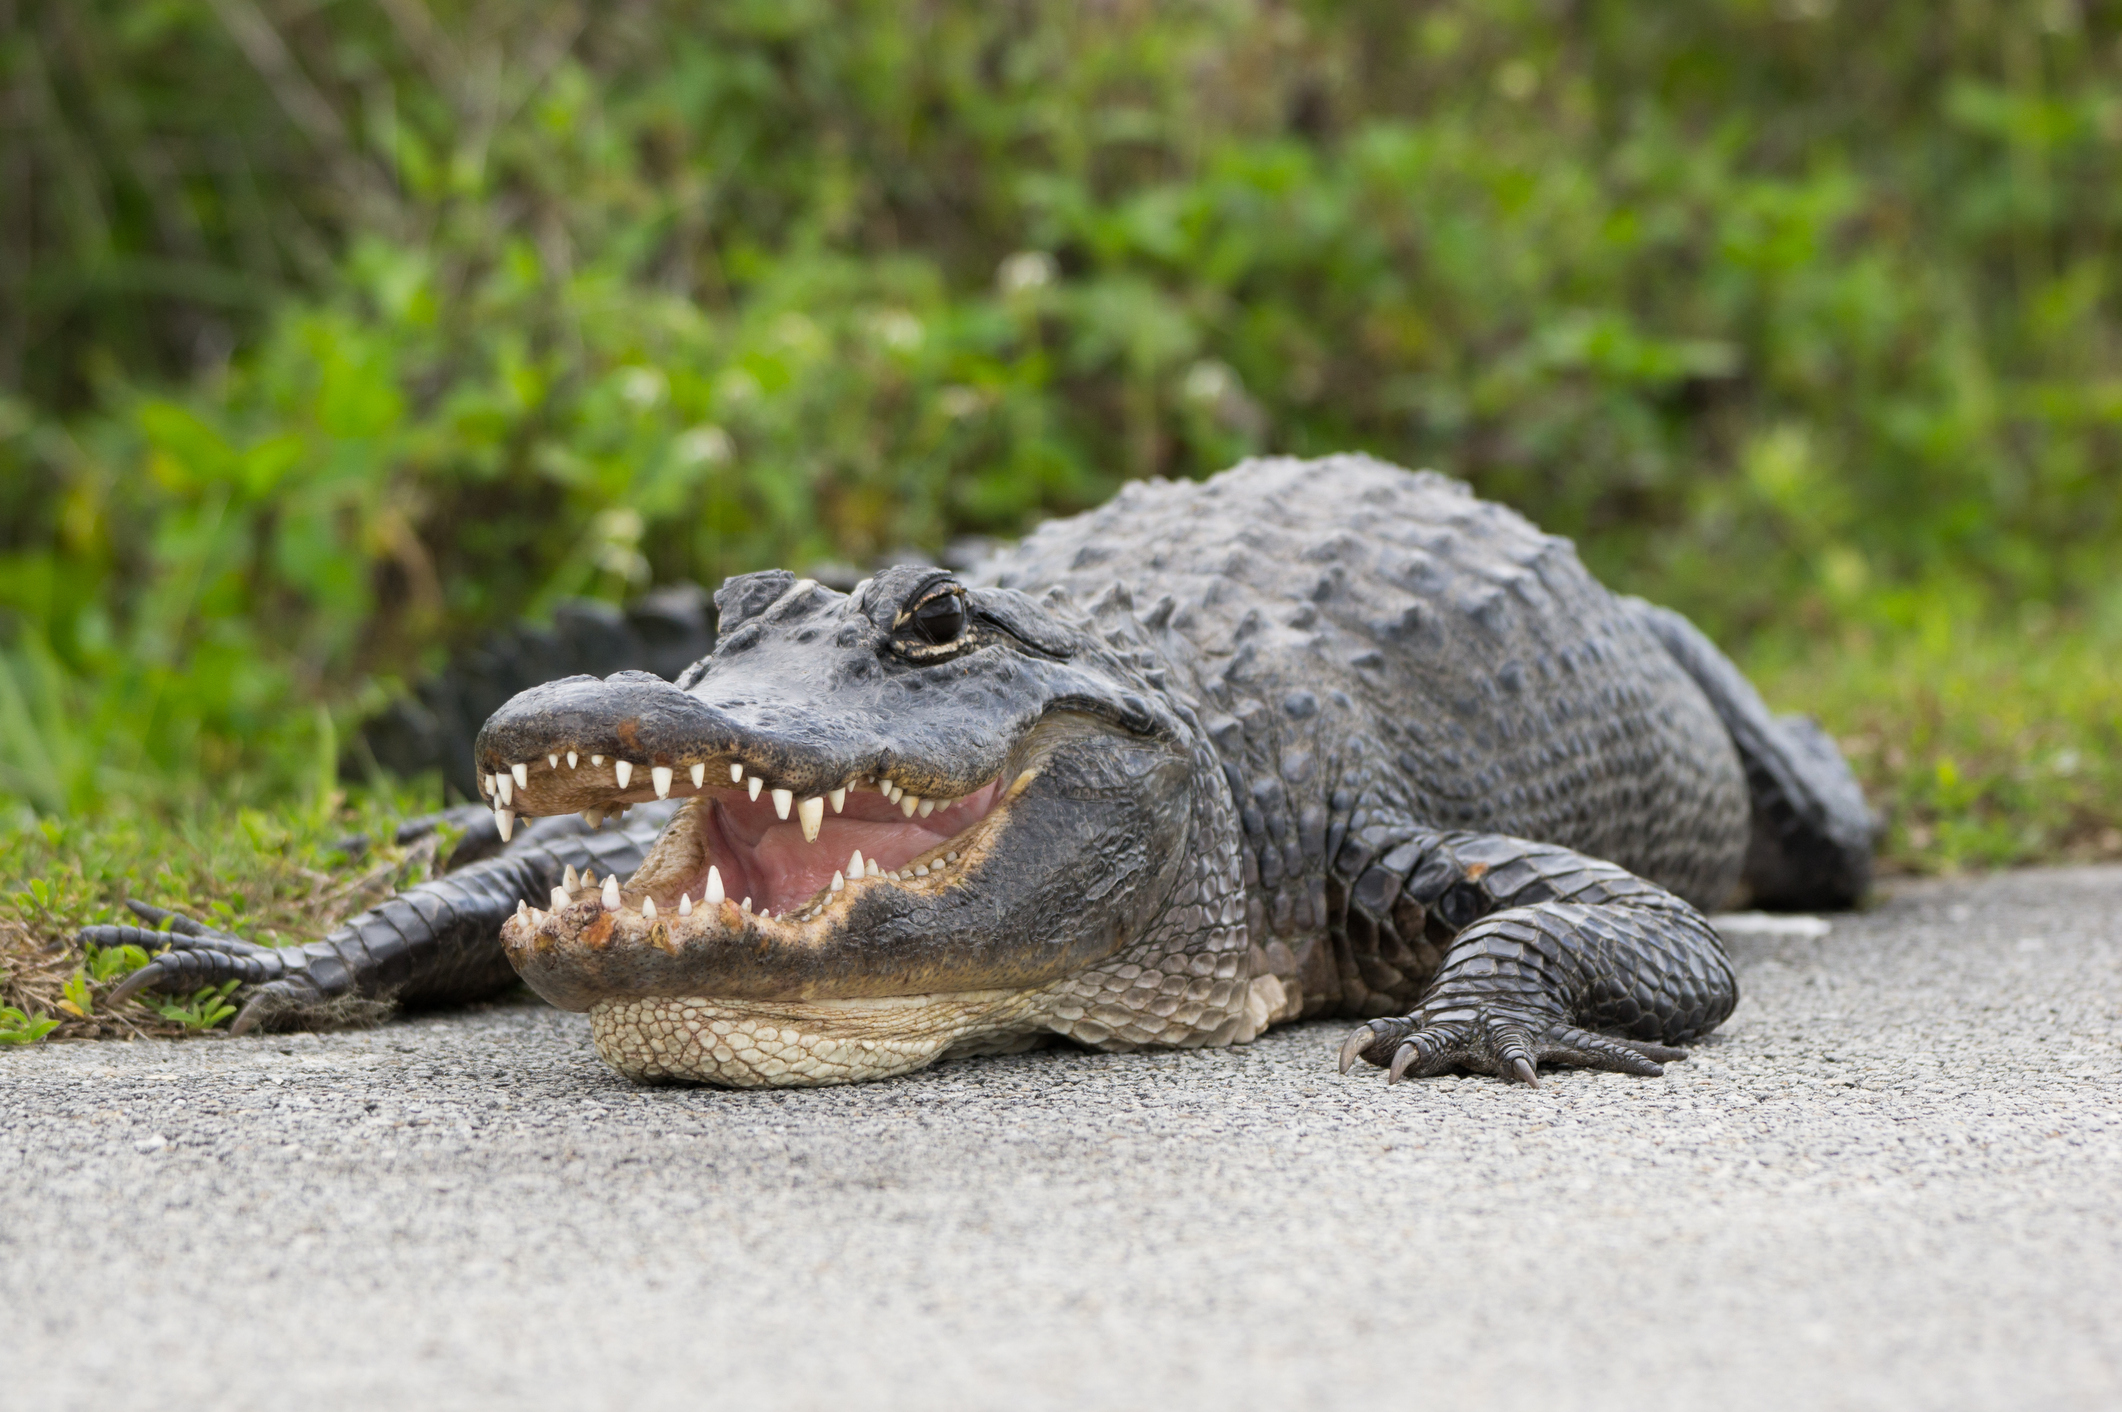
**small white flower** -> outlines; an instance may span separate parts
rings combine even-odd
[[[963,385],[952,385],[942,388],[937,396],[938,406],[945,416],[954,420],[961,419],[972,415],[981,409],[985,399],[977,389]]]
[[[893,309],[880,312],[872,319],[872,327],[878,340],[895,351],[909,351],[918,347],[922,340],[924,331],[920,320],[905,310]]]
[[[648,367],[631,367],[619,374],[619,391],[622,398],[638,410],[645,410],[658,404],[666,394],[668,386],[667,378],[660,370]]]
[[[689,467],[703,465],[717,466],[726,464],[734,459],[735,449],[732,438],[723,428],[712,424],[701,424],[682,433],[673,441],[672,454],[679,464]]]
[[[1222,362],[1210,359],[1197,362],[1187,371],[1182,384],[1182,395],[1190,401],[1211,406],[1218,404],[1238,390],[1238,380],[1234,372]]]
[[[1042,251],[1020,251],[1002,260],[997,273],[997,286],[1005,296],[1039,289],[1052,283],[1058,272],[1053,257]]]

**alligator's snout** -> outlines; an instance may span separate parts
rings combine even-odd
[[[1102,958],[1140,930],[1167,890],[1188,822],[1187,752],[1165,734],[1124,724],[1135,698],[1101,711],[1076,674],[1020,640],[1003,612],[983,621],[977,601],[932,569],[850,599],[782,576],[772,597],[732,580],[718,652],[675,685],[643,673],[571,678],[520,694],[490,720],[476,745],[479,777],[506,830],[516,817],[580,812],[594,824],[651,799],[687,800],[631,879],[568,876],[549,898],[527,899],[503,933],[509,956],[527,982],[556,1005],[591,1012],[605,1057],[625,1072],[743,1082],[822,1082],[915,1068],[951,1045],[991,1044],[1038,1029],[1033,992]],[[922,610],[949,593],[948,614]]]

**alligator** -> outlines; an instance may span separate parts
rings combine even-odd
[[[840,592],[781,569],[731,577],[715,595],[719,640],[674,681],[643,671],[568,676],[514,695],[479,730],[473,772],[492,815],[491,855],[395,895],[317,943],[271,949],[182,918],[85,934],[163,948],[124,991],[240,980],[251,988],[235,1027],[305,1025],[367,1007],[465,1002],[522,981],[555,1006],[588,1013],[596,1052],[628,1079],[747,1086],[827,1084],[902,1075],[939,1059],[1065,1042],[1100,1050],[1242,1044],[1281,1022],[1337,1016],[1360,1021],[1338,1053],[1402,1079],[1463,1070],[1536,1086],[1542,1064],[1655,1074],[1730,1015],[1738,995],[1732,966],[1705,911],[1736,902],[1804,910],[1850,905],[1867,887],[1874,820],[1834,744],[1806,718],[1773,716],[1736,668],[1681,615],[1601,587],[1566,541],[1442,475],[1345,456],[1252,459],[1203,482],[1133,482],[1103,508],[1046,524],[972,571],[899,564]]]

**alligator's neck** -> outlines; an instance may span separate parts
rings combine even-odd
[[[1297,948],[1268,940],[1265,920],[1272,889],[1262,887],[1262,856],[1247,817],[1242,775],[1227,747],[1233,722],[1218,708],[1214,690],[1228,664],[1205,657],[1185,633],[1172,630],[1168,597],[1143,614],[1126,585],[1114,581],[1088,605],[1088,628],[1146,691],[1157,693],[1186,722],[1194,738],[1187,859],[1153,925],[1111,959],[1054,986],[1054,1028],[1083,1042],[1111,1047],[1243,1043],[1274,1023],[1296,1016],[1304,1000],[1295,979],[1304,961]]]

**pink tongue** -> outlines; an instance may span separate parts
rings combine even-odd
[[[896,870],[982,819],[998,791],[992,783],[957,806],[925,818],[910,818],[881,794],[870,791],[849,793],[842,814],[826,813],[818,840],[806,841],[793,811],[789,820],[780,820],[765,793],[755,802],[742,790],[723,791],[714,804],[722,837],[739,856],[724,887],[748,889],[758,908],[779,911],[805,903],[828,885],[835,871],[847,872],[854,850],[886,871]]]

